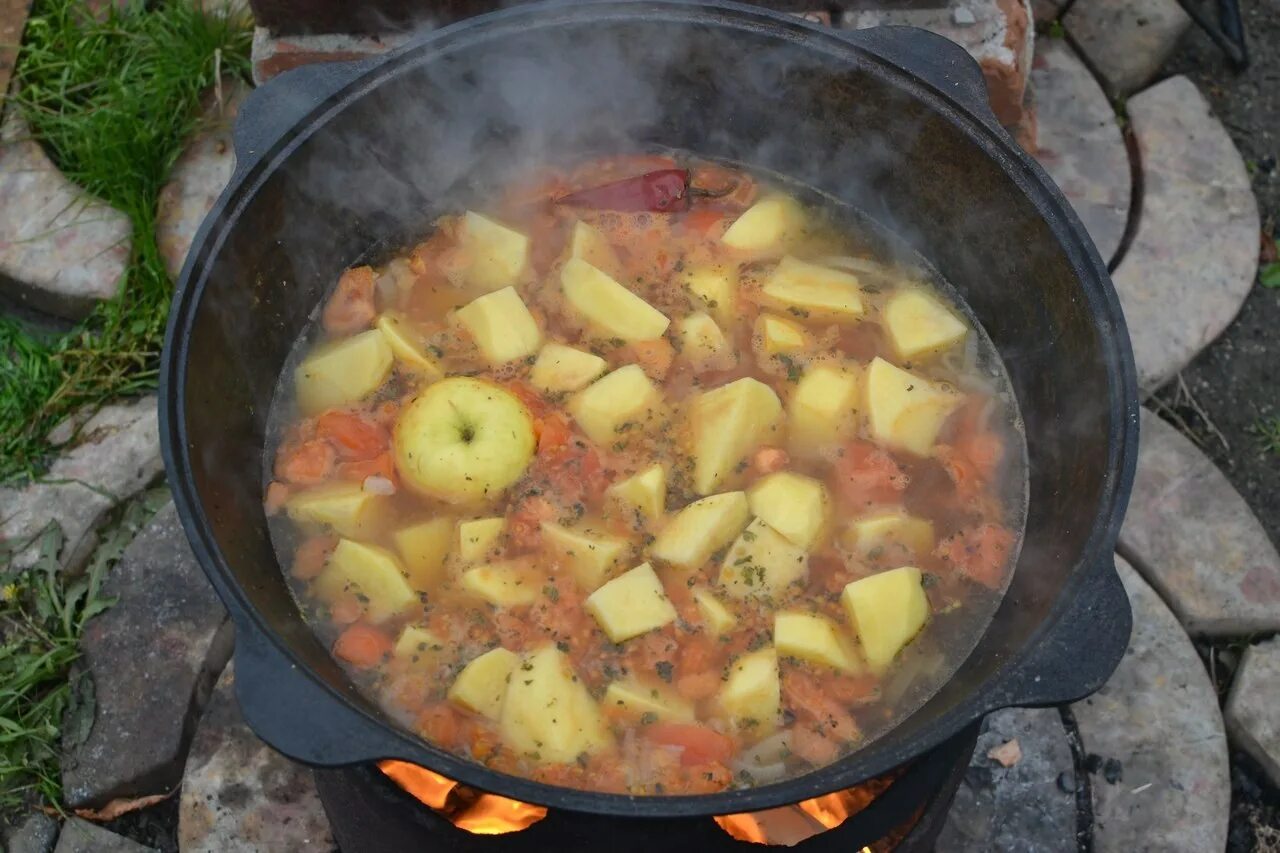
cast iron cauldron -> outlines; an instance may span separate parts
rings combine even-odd
[[[236,127],[237,172],[194,241],[172,310],[161,381],[162,440],[175,501],[195,552],[236,622],[236,683],[244,716],[263,739],[290,757],[321,767],[399,757],[481,789],[572,811],[638,816],[723,814],[770,807],[844,788],[908,761],[995,708],[1074,701],[1100,687],[1123,653],[1132,621],[1111,554],[1132,481],[1137,445],[1137,397],[1130,346],[1116,295],[1094,247],[1059,190],[994,121],[978,68],[958,46],[923,31],[895,27],[842,33],[778,13],[726,2],[613,1],[522,6],[431,32],[385,58],[354,64],[313,66],[284,75],[249,96]],[[398,727],[355,690],[301,618],[280,573],[261,504],[268,406],[288,352],[342,269],[382,247],[424,233],[433,217],[483,199],[526,163],[644,146],[683,148],[787,175],[864,210],[941,269],[979,317],[1006,361],[1027,430],[1031,492],[1025,541],[1007,597],[974,652],[938,693],[888,734],[831,766],[783,783],[715,795],[639,798],[564,789],[500,774],[431,747]]]

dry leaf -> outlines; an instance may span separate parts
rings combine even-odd
[[[134,799],[121,798],[111,801],[101,809],[75,809],[75,815],[87,820],[101,822],[111,821],[127,813],[146,808],[164,800],[173,795],[172,791],[166,794],[150,795]]]
[[[1022,759],[1022,752],[1018,740],[1014,738],[999,746],[990,749],[987,754],[988,758],[1007,768],[1015,765]]]

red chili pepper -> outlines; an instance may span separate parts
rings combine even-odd
[[[567,194],[558,199],[556,203],[582,208],[628,212],[672,212],[689,210],[690,171],[680,169],[664,169]]]

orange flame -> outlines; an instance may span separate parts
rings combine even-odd
[[[872,783],[802,801],[794,805],[756,812],[719,816],[714,818],[717,824],[734,839],[753,843],[790,846],[829,829],[837,827],[849,817],[865,808],[884,788]]]
[[[491,794],[478,794],[469,802],[450,809],[450,794],[462,790],[458,783],[425,768],[401,761],[387,760],[379,763],[379,769],[407,792],[451,821],[459,828],[474,834],[493,835],[521,831],[546,817],[546,808]]]

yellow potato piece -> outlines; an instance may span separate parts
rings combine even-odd
[[[715,363],[721,363],[731,359],[731,347],[723,332],[713,319],[707,314],[699,312],[681,319],[678,324],[681,344],[679,356],[697,367],[702,367]]]
[[[585,685],[574,673],[567,658],[551,644],[525,655],[520,663],[511,671],[500,717],[500,728],[505,742],[523,758],[541,763],[571,763],[581,755],[605,751],[613,747],[613,741],[599,708]]]
[[[629,341],[647,341],[662,337],[670,322],[667,317],[605,273],[580,258],[571,258],[564,266],[561,273],[561,285],[566,300],[574,311],[604,337],[614,337]]]
[[[660,463],[655,463],[647,468],[610,486],[606,491],[606,496],[618,502],[629,511],[637,514],[641,522],[650,523],[659,519],[664,515],[667,490],[667,476],[665,466]]]
[[[595,619],[612,642],[620,643],[674,621],[678,615],[649,563],[643,563],[620,576],[604,584],[587,597],[584,607]]]
[[[460,521],[457,526],[457,552],[460,559],[467,564],[475,563],[488,559],[495,550],[505,528],[505,517],[493,517]]]
[[[761,313],[757,318],[754,331],[765,354],[772,355],[805,349],[809,344],[808,332],[801,325],[769,313]]]
[[[707,589],[699,588],[694,591],[693,595],[703,621],[710,633],[719,636],[728,634],[737,623],[737,619],[729,609]]]
[[[752,451],[775,435],[782,412],[781,402],[771,388],[758,380],[749,377],[739,379],[694,397],[687,408],[691,439],[690,452],[694,459],[694,489],[700,495],[712,494],[727,479]]]
[[[313,523],[327,526],[342,537],[359,537],[372,534],[376,530],[381,510],[387,504],[386,497],[364,491],[360,483],[333,482],[305,490],[290,497],[285,506],[287,515],[296,522]]]
[[[613,371],[574,396],[568,404],[568,410],[591,440],[606,448],[625,438],[624,433],[632,430],[642,432],[650,428],[654,413],[661,403],[661,394],[638,365],[630,364]]]
[[[771,646],[741,656],[729,666],[729,674],[718,696],[718,704],[744,736],[755,738],[761,737],[776,728],[781,708],[781,692],[777,653]]]
[[[694,268],[685,274],[684,283],[693,300],[715,318],[718,323],[729,326],[736,322],[736,283],[726,268],[718,266]]]
[[[465,282],[477,290],[494,291],[515,284],[527,264],[529,241],[526,236],[480,214],[469,211],[464,216],[460,237],[460,244],[464,260],[463,266]]]
[[[612,682],[606,690],[603,702],[604,709],[613,713],[622,713],[628,716],[643,717],[650,715],[656,720],[669,720],[679,722],[695,722],[695,712],[693,706],[671,690],[642,682],[634,678]]]
[[[790,611],[776,613],[774,625],[774,644],[779,654],[834,668],[843,672],[856,673],[861,669],[850,643],[843,635],[838,626],[830,620],[818,614]]]
[[[389,311],[383,313],[376,322],[375,326],[383,335],[395,359],[408,370],[419,374],[428,381],[435,381],[443,377],[444,373],[439,363],[432,355],[428,354],[420,336],[414,328],[411,320],[398,312]]]
[[[779,263],[763,286],[762,293],[765,303],[777,309],[810,319],[849,323],[858,321],[865,312],[858,280],[853,274],[802,261],[787,255]]]
[[[620,266],[616,253],[605,237],[599,230],[584,222],[580,221],[575,224],[570,243],[570,257],[578,258],[612,277],[617,276]]]
[[[795,200],[785,196],[775,195],[759,200],[744,212],[727,230],[720,240],[724,245],[743,252],[762,253],[782,250],[804,229],[804,212]]]
[[[866,386],[866,403],[870,433],[874,439],[890,447],[923,456],[928,455],[934,444],[938,433],[948,417],[963,401],[962,396],[877,357],[867,369]]]
[[[867,661],[873,671],[882,672],[887,669],[902,648],[917,635],[929,619],[930,609],[920,570],[914,567],[901,567],[850,582],[844,589],[841,600],[847,616],[858,636]]]
[[[312,590],[317,597],[328,603],[333,603],[346,594],[353,593],[359,600],[366,618],[374,624],[385,622],[418,600],[417,595],[406,578],[404,569],[392,553],[381,548],[341,538],[325,568],[313,583]]]
[[[632,549],[631,543],[626,540],[593,530],[574,531],[550,522],[542,522],[541,527],[544,547],[563,565],[569,568],[581,588],[589,592],[597,589],[620,563],[628,557]]]
[[[454,520],[447,517],[441,517],[400,529],[392,534],[393,543],[407,570],[412,585],[418,590],[429,590],[443,581],[445,561],[452,547],[454,530]]]
[[[579,391],[606,371],[607,362],[599,356],[554,342],[548,342],[542,348],[530,373],[530,383],[541,391],[553,393]]]
[[[706,563],[714,552],[731,542],[746,526],[750,518],[750,510],[746,494],[740,490],[706,497],[687,505],[668,522],[657,535],[649,550],[652,557],[665,563],[687,570],[697,569]]]
[[[722,563],[719,581],[730,595],[740,598],[751,596],[766,597],[777,595],[791,584],[806,579],[808,571],[807,552],[787,539],[760,519],[755,519],[747,527],[729,549]]]
[[[443,657],[446,650],[445,644],[431,632],[420,626],[408,625],[403,628],[393,648],[393,656],[410,668],[423,670],[435,667]]]
[[[855,368],[818,365],[805,372],[788,402],[788,448],[794,454],[808,458],[813,458],[832,448],[856,429],[858,411],[862,404],[860,398],[861,385],[859,372]]]
[[[520,656],[502,647],[497,647],[470,661],[458,675],[447,693],[447,698],[459,706],[493,720],[499,720],[511,672],[520,664]]]
[[[297,402],[304,414],[313,415],[326,409],[360,401],[378,389],[390,374],[394,361],[394,356],[384,334],[376,328],[339,341],[318,347],[299,364],[294,373]]]
[[[521,565],[503,562],[480,565],[462,572],[461,587],[499,608],[511,608],[532,604],[539,595],[539,586],[530,573]]]
[[[884,309],[884,326],[899,358],[911,359],[943,351],[963,341],[968,332],[968,326],[937,298],[921,290],[898,291],[886,303]]]
[[[846,546],[865,556],[876,549],[892,543],[900,544],[918,556],[925,556],[933,551],[935,544],[934,526],[929,520],[909,515],[903,510],[892,510],[874,514],[854,521],[847,530],[843,539]]]
[[[779,471],[761,478],[747,492],[752,513],[796,545],[808,551],[813,549],[826,529],[829,513],[829,500],[825,486],[816,479],[786,471]]]
[[[496,366],[527,357],[538,351],[542,341],[542,334],[535,320],[514,288],[508,287],[479,297],[456,311],[456,318],[467,330],[486,359]]]

